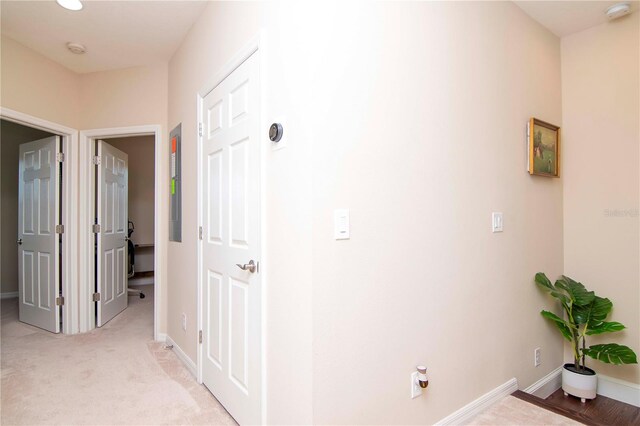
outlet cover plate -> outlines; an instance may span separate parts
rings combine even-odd
[[[414,399],[421,395],[422,393],[422,389],[419,384],[418,381],[418,373],[419,372],[415,371],[411,373],[411,398]]]

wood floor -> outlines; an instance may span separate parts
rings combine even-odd
[[[640,408],[627,404],[599,395],[593,400],[581,403],[579,398],[571,396],[565,397],[561,388],[545,399],[542,399],[530,394],[520,391],[513,392],[513,396],[547,409],[556,413],[588,425],[597,426],[606,426],[615,425],[619,426],[628,425],[640,425]]]

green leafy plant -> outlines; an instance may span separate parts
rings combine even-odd
[[[612,303],[609,299],[596,296],[593,291],[589,291],[580,283],[564,275],[553,284],[544,273],[536,273],[535,282],[560,302],[566,315],[566,320],[551,312],[542,309],[541,315],[554,323],[566,340],[572,343],[575,370],[581,373],[585,372],[585,355],[606,363],[617,364],[637,364],[637,356],[631,348],[613,343],[593,345],[587,348],[585,340],[586,336],[618,331],[622,330],[626,327],[618,322],[609,322],[605,321],[612,309]]]

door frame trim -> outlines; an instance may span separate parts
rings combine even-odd
[[[203,112],[203,99],[252,55],[257,55],[259,70],[259,115],[258,120],[260,129],[268,129],[266,122],[266,86],[267,46],[265,30],[262,30],[252,38],[230,59],[220,69],[198,92],[196,96],[197,113],[195,122],[197,139],[197,225],[202,226],[203,222],[203,207],[202,192],[203,186],[201,165],[203,137],[199,135],[198,128]],[[260,283],[262,287],[261,298],[261,423],[266,423],[267,415],[267,349],[267,335],[266,331],[267,317],[268,282],[267,275],[268,267],[266,245],[267,240],[265,198],[266,193],[265,176],[266,151],[263,143],[259,143],[260,169],[260,211],[259,215],[260,219]],[[204,321],[202,271],[202,240],[197,240],[197,262],[198,266],[197,281],[197,324],[198,330],[202,330]],[[198,343],[196,366],[198,384],[203,384],[203,345]]]
[[[141,125],[124,127],[84,130],[80,131],[79,146],[79,162],[80,166],[79,181],[79,229],[85,231],[79,233],[80,270],[79,275],[84,285],[79,286],[79,299],[84,302],[79,304],[80,332],[85,332],[96,328],[95,319],[95,303],[92,298],[94,279],[93,235],[91,227],[93,223],[95,194],[93,190],[95,183],[95,176],[93,172],[93,160],[94,150],[91,142],[98,139],[118,137],[146,136],[153,135],[155,139],[154,148],[154,324],[154,340],[159,340],[163,335],[159,333],[160,321],[160,308],[162,300],[162,290],[165,285],[165,271],[161,260],[166,250],[166,243],[162,237],[161,230],[165,220],[161,207],[167,204],[162,177],[162,129],[160,125]]]
[[[73,194],[77,193],[78,180],[76,176],[76,169],[73,165],[77,162],[78,142],[78,130],[59,124],[4,107],[0,107],[0,118],[12,122],[52,133],[61,136],[62,147],[65,157],[63,164],[62,197],[62,215],[65,226],[65,232],[62,239],[62,279],[60,285],[66,302],[62,307],[63,334],[75,334],[79,332],[78,292],[78,270],[74,262],[77,257],[77,238],[78,206],[73,201]]]

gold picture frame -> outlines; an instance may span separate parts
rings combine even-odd
[[[529,122],[527,131],[528,141],[528,170],[531,175],[536,175],[550,177],[560,177],[560,127],[532,117]]]

